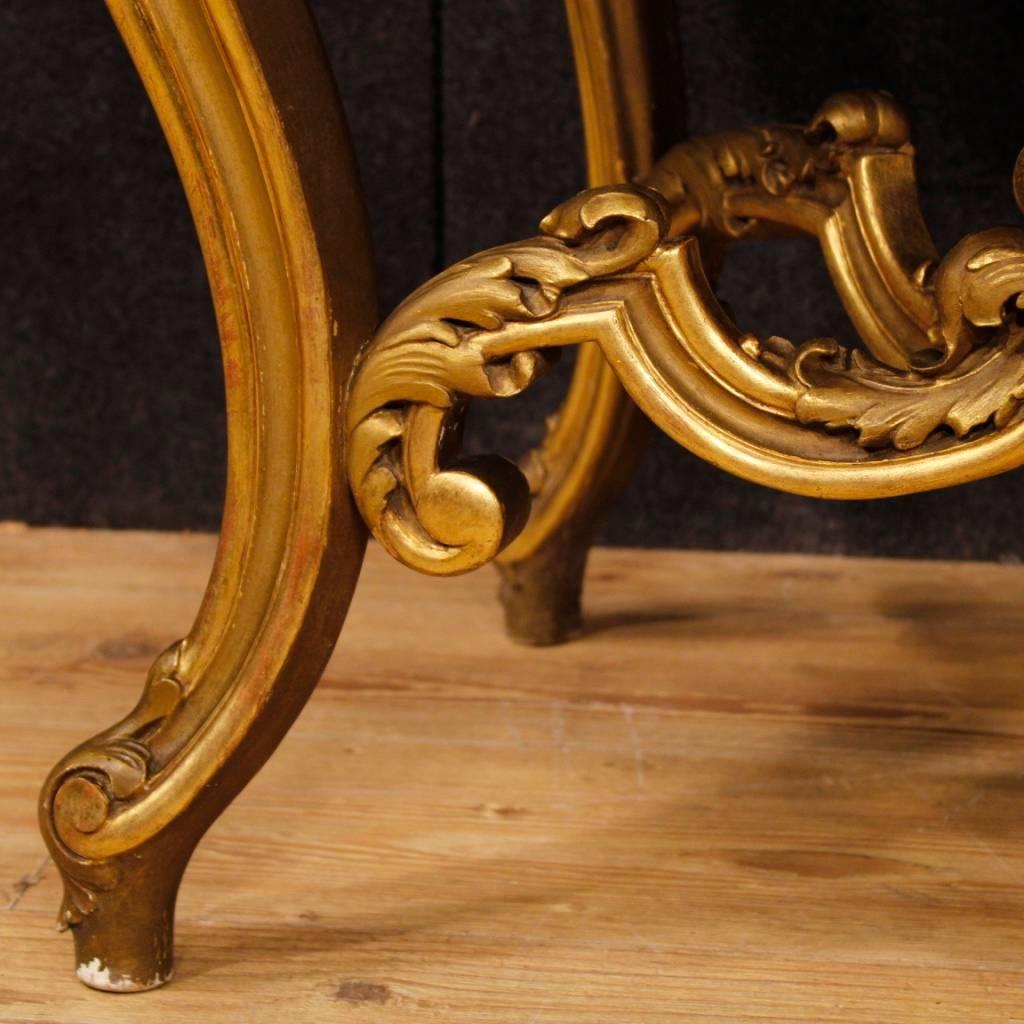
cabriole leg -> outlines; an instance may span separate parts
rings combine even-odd
[[[201,835],[273,752],[319,678],[344,618],[361,562],[366,537],[343,480],[339,401],[357,343],[374,329],[374,286],[366,223],[340,108],[309,11],[302,2],[273,3],[249,0],[109,0],[109,6],[153,101],[185,184],[207,265],[221,335],[229,425],[227,494],[218,554],[205,598],[191,633],[156,659],[139,704],[125,719],[73,751],[54,768],[41,793],[40,826],[66,886],[60,922],[74,934],[77,975],[92,987],[114,991],[141,991],[164,983],[172,973],[174,903],[181,876]]]

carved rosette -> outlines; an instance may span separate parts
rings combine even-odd
[[[999,472],[1024,462],[1024,317],[1024,229],[998,227],[966,237],[940,261],[918,210],[908,123],[888,95],[850,92],[830,98],[806,127],[772,126],[694,140],[671,149],[639,186],[585,191],[546,217],[538,238],[486,251],[442,273],[410,296],[381,327],[356,369],[349,398],[349,480],[364,518],[390,553],[415,568],[440,575],[467,571],[492,559],[520,529],[529,511],[529,488],[517,467],[498,457],[463,459],[458,449],[465,404],[472,397],[508,397],[531,384],[558,346],[595,341],[636,403],[673,438],[721,467],[780,489],[823,497],[875,497],[943,486]],[[815,235],[861,345],[849,348],[830,338],[798,346],[779,338],[758,339],[738,329],[716,299],[704,271],[701,251],[793,231]]]

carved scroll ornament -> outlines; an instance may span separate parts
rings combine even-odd
[[[352,376],[348,412],[348,477],[363,516],[381,543],[402,562],[435,575],[468,571],[492,559],[522,527],[529,512],[529,488],[521,469],[497,456],[466,458],[459,451],[465,405],[472,397],[509,397],[529,386],[561,346],[595,341],[637,404],[675,440],[721,467],[771,487],[819,497],[856,498],[902,494],[977,479],[1024,463],[1024,229],[996,228],[969,235],[939,260],[919,212],[906,119],[884,94],[850,93],[830,98],[807,127],[769,126],[695,140],[672,149],[639,185],[585,191],[544,218],[538,238],[485,251],[443,272],[409,297],[380,328]],[[862,346],[849,349],[833,339],[814,339],[798,346],[779,338],[758,339],[738,328],[716,300],[701,258],[739,240],[794,232],[815,235]]]

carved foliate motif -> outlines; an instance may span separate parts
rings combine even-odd
[[[520,471],[501,458],[461,460],[457,447],[465,402],[472,397],[505,397],[526,388],[549,362],[549,348],[595,341],[636,403],[676,440],[727,469],[782,489],[825,497],[863,497],[903,493],[989,475],[1024,461],[1024,437],[1014,446],[1024,388],[1024,229],[997,228],[966,237],[940,260],[918,210],[908,123],[889,96],[875,93],[845,93],[828,99],[807,127],[771,126],[697,139],[673,148],[637,187],[592,190],[562,205],[542,222],[540,237],[487,251],[444,272],[411,295],[380,328],[353,377],[349,411],[349,477],[363,516],[392,555],[432,574],[467,571],[495,557],[529,514],[530,491]],[[797,345],[776,337],[762,341],[738,329],[718,302],[704,272],[700,250],[795,231],[815,235],[863,348],[849,349],[829,338]]]

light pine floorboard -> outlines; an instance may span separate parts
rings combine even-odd
[[[108,1022],[443,1022],[447,1024],[677,1024],[681,1022],[863,1022],[869,1024],[1024,1021],[1024,686],[1021,676],[1024,568],[1014,566],[621,550],[594,553],[586,598],[587,635],[568,646],[531,651],[503,638],[490,572],[444,581],[417,577],[372,548],[348,623],[323,683],[277,755],[206,837],[187,873],[179,906],[177,977],[169,987],[146,995],[114,996],[88,991],[72,978],[70,940],[53,932],[60,887],[36,831],[34,797],[56,757],[133,705],[151,657],[190,625],[215,543],[202,535],[29,530],[9,525],[0,539],[0,1021]]]

